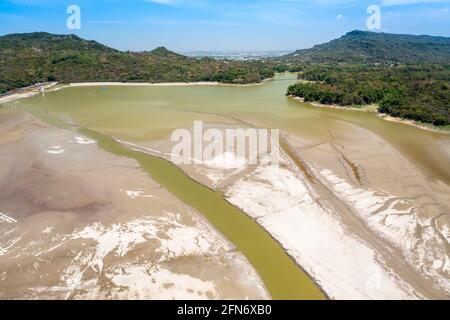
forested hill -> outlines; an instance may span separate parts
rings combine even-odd
[[[110,48],[97,42],[85,40],[75,35],[56,35],[43,32],[14,34],[0,37],[0,93],[13,89],[44,81],[76,82],[87,81],[159,82],[194,81],[216,81],[228,83],[242,83],[259,82],[266,78],[273,76],[272,70],[261,62],[249,62],[219,61],[207,58],[201,59],[196,59],[177,54],[162,47],[146,52],[124,52]]]
[[[395,63],[450,63],[450,38],[445,37],[425,36],[407,35],[380,33],[360,31],[353,31],[348,33],[340,38],[324,44],[317,45],[310,49],[299,50],[282,58],[282,60],[290,62],[302,62],[325,63],[333,62],[373,64],[374,63],[388,64]]]

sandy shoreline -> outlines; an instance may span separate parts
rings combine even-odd
[[[157,83],[141,82],[137,83],[127,82],[90,82],[72,83],[62,86],[73,87],[99,86],[123,86],[138,87],[142,86],[151,87],[168,87],[191,86],[236,86],[240,87],[245,86],[258,86],[268,81],[270,81],[274,78],[268,78],[270,79],[265,79],[261,82],[257,83],[239,84],[227,83],[209,81],[189,82],[169,82]]]
[[[305,103],[304,98],[292,96],[288,96],[293,99],[312,106],[322,108],[328,108],[342,110],[350,111],[371,112],[375,113],[379,111],[377,111],[378,106],[374,105],[370,105],[362,107],[341,106],[340,105],[332,104],[331,105],[318,103],[319,102],[306,102]]]
[[[139,82],[141,83],[121,82],[82,82],[80,83],[76,83],[62,84],[63,87],[79,87],[102,86],[126,86],[137,87],[148,86],[152,87],[179,86],[216,86],[220,84],[219,82],[177,82],[157,83]]]
[[[394,122],[409,125],[424,130],[446,134],[450,134],[450,129],[442,129],[438,127],[431,125],[427,125],[421,124],[413,120],[411,120],[395,117],[380,113],[376,114],[381,118],[386,121]]]
[[[40,86],[35,85],[35,86],[24,88],[17,90],[20,92],[12,93],[8,93],[3,96],[0,97],[0,104],[5,103],[12,102],[21,99],[32,97],[38,94],[40,94]],[[49,90],[51,91],[58,83],[56,82],[51,82],[53,83],[49,83],[43,84],[43,86],[46,91]]]
[[[438,127],[431,125],[427,125],[421,124],[415,121],[391,116],[386,114],[380,113],[378,110],[378,105],[370,105],[362,107],[357,107],[334,105],[329,105],[323,104],[316,102],[305,102],[303,98],[298,97],[290,96],[293,100],[296,100],[309,105],[320,108],[328,108],[347,111],[352,111],[365,112],[376,113],[378,117],[386,121],[394,122],[407,125],[413,126],[420,129],[435,132],[446,134],[450,134],[450,129],[442,129]]]
[[[138,87],[173,87],[196,86],[256,86],[261,85],[265,82],[272,79],[265,79],[262,83],[238,84],[231,84],[216,82],[178,82],[156,83],[144,83],[116,82],[87,82],[63,84],[55,82],[44,86],[46,92],[52,92],[61,90],[66,88],[75,87],[117,86]],[[11,102],[18,100],[32,97],[36,95],[40,94],[39,87],[34,87],[29,89],[25,88],[21,89],[21,92],[13,93],[9,93],[1,97],[0,98],[0,104]]]
[[[71,87],[81,87],[104,86],[117,86],[140,87],[173,87],[196,86],[235,86],[239,87],[254,86],[259,86],[269,81],[273,81],[273,78],[267,78],[258,83],[239,84],[215,82],[211,81],[187,82],[164,82],[160,83],[142,82],[88,82],[66,83],[60,83],[56,82],[50,83],[44,85],[45,92],[52,92]],[[0,98],[0,104],[31,97],[40,93],[39,86],[33,86],[17,89],[21,92],[13,93],[8,93],[1,97]]]

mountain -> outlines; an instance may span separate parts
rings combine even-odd
[[[175,53],[171,51],[164,47],[160,47],[156,48],[150,52],[153,55],[163,57],[178,57],[178,58],[182,57],[182,55]]]
[[[2,66],[0,70],[0,93],[13,89],[44,81],[74,82],[97,81],[112,81],[135,82],[217,81],[228,83],[242,83],[259,82],[266,78],[273,76],[272,70],[260,62],[219,61],[207,58],[201,59],[190,58],[173,52],[163,47],[147,52],[125,52],[110,48],[95,41],[89,41],[74,35],[58,35],[41,32],[5,35],[0,37],[0,60]]]
[[[309,49],[299,50],[283,57],[282,60],[289,62],[337,63],[366,63],[370,64],[377,63],[385,64],[398,63],[450,63],[450,38],[421,35],[422,36],[368,32],[355,30],[348,33],[340,38],[324,44],[317,45]]]

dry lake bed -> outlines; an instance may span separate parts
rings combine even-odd
[[[10,299],[310,299],[449,299],[450,292],[450,136],[380,119],[375,114],[313,107],[284,96],[287,86],[295,81],[295,74],[285,74],[261,85],[243,87],[215,85],[176,86],[129,86],[106,85],[68,87],[2,104],[0,115],[0,298]],[[239,157],[231,150],[206,162],[176,166],[169,155],[173,147],[170,135],[177,127],[192,130],[194,122],[200,120],[211,128],[280,128],[280,163],[276,166],[263,158],[255,165]]]

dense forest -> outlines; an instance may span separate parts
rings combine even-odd
[[[350,65],[346,66],[326,65],[303,66],[303,70],[299,74],[300,83],[290,86],[287,94],[303,98],[307,101],[315,101],[324,104],[335,104],[344,106],[351,105],[361,105],[378,104],[380,112],[394,116],[433,124],[437,126],[450,124],[450,65],[401,65],[390,67],[373,67]]]
[[[260,82],[265,79],[273,76],[273,71],[270,67],[259,61],[248,62],[226,61],[220,61],[208,58],[196,59],[180,55],[161,47],[149,52],[124,52],[113,49],[94,41],[88,41],[73,35],[57,35],[41,32],[24,34],[13,34],[0,37],[0,94],[15,88],[27,86],[31,84],[47,81],[72,82],[93,81],[152,82],[166,82],[215,81],[227,83],[245,83]]]
[[[450,63],[450,38],[445,37],[406,35],[381,33],[361,31],[356,30],[346,34],[340,38],[324,44],[321,44],[309,49],[299,50],[282,58],[284,62],[298,63],[302,62],[321,63],[337,63],[382,64],[386,65],[407,63],[411,64],[430,63]]]
[[[273,76],[275,72],[298,72],[301,82],[288,88],[288,94],[325,104],[350,105],[362,105],[377,104],[381,113],[439,125],[450,125],[450,38],[426,36],[399,35],[358,31],[352,31],[340,38],[308,49],[300,50],[285,56],[263,61],[236,61],[207,58],[196,59],[177,54],[162,47],[147,52],[125,52],[113,49],[94,41],[88,41],[73,35],[55,35],[42,32],[22,34],[13,34],[0,37],[0,93],[32,84],[47,81],[72,82],[101,81],[142,82],[173,82],[214,81],[226,83],[256,83]]]
[[[289,87],[288,94],[301,97],[308,101],[347,106],[378,104],[380,112],[394,116],[433,124],[438,126],[450,124],[450,38],[441,37],[389,34],[360,31],[352,31],[340,38],[308,49],[301,50],[277,59],[277,71],[299,71],[300,83]]]

